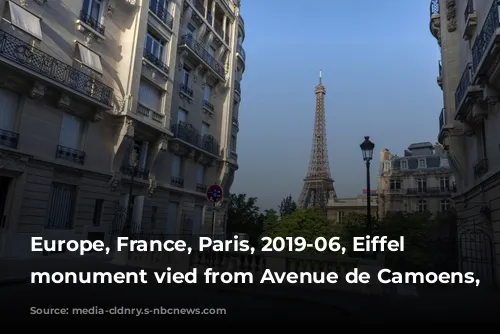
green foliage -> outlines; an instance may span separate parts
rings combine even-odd
[[[264,224],[263,228],[264,234],[268,231],[274,229],[278,226],[279,222],[279,217],[277,212],[273,209],[268,209],[270,210],[265,210],[264,219]]]
[[[270,228],[265,230],[264,235],[274,238],[275,237],[304,237],[308,243],[313,243],[317,237],[322,237],[329,238],[335,236],[335,232],[332,224],[325,219],[319,210],[310,209],[308,210],[296,210],[290,214],[280,219],[278,224]],[[314,252],[314,250],[307,248],[305,252]]]
[[[280,205],[279,206],[280,217],[284,217],[293,213],[297,208],[297,206],[291,195],[289,195],[282,200]]]
[[[249,235],[250,241],[252,244],[256,244],[263,230],[264,216],[260,213],[260,209],[257,205],[257,198],[253,197],[247,197],[246,194],[231,194],[228,211],[227,228],[227,234],[230,236],[236,233],[245,233]]]

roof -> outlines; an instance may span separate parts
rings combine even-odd
[[[411,144],[408,148],[408,150],[419,149],[428,148],[432,148],[435,146],[432,143],[428,142],[421,142],[419,143],[415,143]]]

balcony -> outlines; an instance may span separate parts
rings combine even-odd
[[[171,177],[171,185],[180,188],[184,188],[184,178],[180,177]]]
[[[149,3],[149,9],[155,16],[159,18],[162,23],[165,24],[171,31],[173,28],[173,16],[169,13],[167,9],[162,6],[158,1],[159,0],[150,0]]]
[[[432,196],[439,195],[448,195],[453,192],[456,192],[456,188],[453,186],[448,186],[446,187],[426,187],[408,188],[405,192],[409,195],[428,195]]]
[[[239,95],[241,95],[241,86],[239,81],[235,80],[235,92]]]
[[[466,40],[470,40],[473,35],[474,32],[477,25],[477,15],[476,11],[474,7],[474,0],[467,0],[466,9],[465,7],[464,15],[465,29],[464,27],[463,38]]]
[[[192,57],[197,60],[203,64],[219,78],[224,81],[225,79],[225,70],[223,65],[222,65],[212,56],[209,53],[202,44],[195,40],[191,34],[188,34],[181,37],[181,41],[179,47],[182,48],[187,49]]]
[[[488,172],[488,159],[482,159],[480,162],[473,167],[474,180],[478,180],[480,178]]]
[[[207,186],[203,184],[197,184],[196,187],[196,191],[202,193],[206,193],[207,190]]]
[[[89,15],[83,11],[81,11],[80,14],[80,22],[86,25],[101,35],[104,35],[105,31],[105,29],[104,25],[100,24],[97,20]]]
[[[443,76],[443,70],[441,61],[438,61],[438,72],[437,83],[441,89],[443,88],[443,84],[442,80]]]
[[[132,177],[145,180],[148,180],[149,176],[149,171],[147,171],[142,168],[135,167],[128,165],[123,165],[120,169],[121,173],[128,176],[132,178]]]
[[[219,144],[217,140],[211,135],[207,135],[201,136],[196,128],[191,124],[187,122],[179,122],[178,124],[174,124],[171,126],[171,130],[176,138],[192,146],[209,154],[214,157],[219,157]]]
[[[63,88],[69,92],[98,103],[101,107],[109,109],[113,94],[113,89],[77,69],[70,66],[23,41],[4,31],[0,30],[0,62],[15,67],[32,76],[36,76],[41,78],[48,83]]]
[[[202,108],[203,110],[204,111],[209,114],[212,115],[214,114],[214,109],[215,109],[213,105],[208,101],[207,100],[203,100]]]
[[[143,58],[145,59],[151,64],[168,77],[169,73],[169,67],[155,55],[148,51],[144,49],[143,52]]]
[[[18,144],[19,136],[19,135],[20,134],[9,131],[1,129],[0,130],[0,146],[8,147],[9,148],[16,149]]]
[[[495,59],[499,52],[500,48],[496,47],[500,41],[498,28],[500,27],[499,14],[499,2],[494,1],[486,17],[480,32],[476,38],[472,48],[473,68],[475,75],[479,77],[487,75],[490,70],[491,65],[496,63]]]
[[[441,43],[441,27],[440,22],[441,24],[440,13],[440,7],[439,0],[431,0],[430,5],[430,31],[433,36],[437,39],[439,46]]]
[[[473,73],[472,72],[472,63],[468,63],[465,68],[455,92],[455,104],[456,114],[455,119],[458,120],[463,121],[466,117],[475,99],[478,95],[482,94],[482,89],[478,86],[471,86]]]
[[[82,151],[63,146],[59,145],[58,144],[56,151],[56,159],[62,159],[83,165],[85,161],[85,157],[86,155],[84,151]]]
[[[246,56],[245,51],[241,44],[238,44],[237,47],[237,51],[236,49],[237,55],[242,61],[244,64],[246,61]]]
[[[138,102],[137,105],[136,113],[140,115],[144,116],[160,124],[162,124],[165,117],[166,116],[162,114],[157,112]]]
[[[181,84],[180,87],[180,94],[184,95],[188,100],[192,100],[194,95],[193,90],[188,87],[187,85],[183,84]]]

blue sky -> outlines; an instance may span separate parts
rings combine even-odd
[[[259,206],[264,209],[277,207],[282,198],[290,194],[297,200],[307,171],[312,141],[315,101],[314,88],[318,81],[319,69],[323,74],[323,83],[326,88],[326,118],[330,167],[338,197],[356,196],[365,186],[365,169],[359,145],[368,134],[376,145],[372,170],[372,189],[376,184],[380,150],[387,148],[394,153],[402,153],[411,143],[424,141],[437,142],[438,119],[442,104],[442,93],[437,84],[439,49],[436,41],[429,31],[429,0],[361,0],[355,1],[323,0],[308,1],[300,0],[242,0],[241,12],[245,22],[246,39],[243,44],[246,54],[246,69],[242,82],[242,100],[239,113],[238,158],[239,167],[232,189],[232,193],[242,193],[259,198]]]

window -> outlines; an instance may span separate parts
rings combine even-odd
[[[156,206],[152,206],[151,221],[151,227],[152,229],[156,228],[157,217],[158,207]]]
[[[426,168],[426,160],[424,159],[419,159],[418,162],[418,168]]]
[[[341,211],[340,211],[337,213],[338,217],[338,222],[341,223],[345,215],[345,212]]]
[[[393,190],[400,190],[401,188],[401,180],[390,180],[390,189]]]
[[[0,104],[2,107],[0,114],[0,130],[14,131],[15,127],[15,122],[18,105],[18,95],[10,91],[4,89],[0,89]]]
[[[203,185],[205,182],[204,178],[205,176],[205,166],[200,164],[199,163],[196,167],[196,183],[199,184]]]
[[[84,0],[83,3],[82,12],[97,22],[101,23],[103,11],[103,5],[101,0]]]
[[[211,101],[212,91],[212,87],[208,85],[206,85],[204,89],[204,100],[205,100],[209,102]]]
[[[165,49],[165,42],[156,37],[154,37],[151,33],[147,33],[146,36],[145,50],[161,61],[163,62],[165,55],[164,51]]]
[[[95,202],[94,206],[93,221],[93,226],[99,226],[101,225],[103,210],[103,206],[104,200],[102,199],[96,199]]]
[[[76,199],[77,195],[77,190],[76,186],[67,184],[54,182],[52,185],[52,191],[50,201],[50,206],[48,212],[47,228],[66,229],[72,228],[74,216]]]
[[[177,117],[177,122],[179,123],[188,121],[187,120],[187,111],[186,111],[183,109],[179,109]]]
[[[193,224],[193,234],[198,234],[201,232],[201,228],[203,224],[203,206],[197,206],[199,205],[195,206]]]
[[[42,34],[40,22],[40,18],[36,16],[22,7],[18,5],[11,1],[8,1],[11,24],[27,33],[32,36],[41,41],[42,39]]]
[[[166,233],[169,234],[173,234],[178,233],[177,230],[177,225],[178,213],[179,203],[177,202],[169,202],[168,205],[167,221],[166,228]]]
[[[406,160],[401,160],[401,169],[408,169],[408,161]]]
[[[426,191],[426,185],[427,187],[426,180],[425,178],[419,178],[421,179],[417,179],[417,185],[418,191]]]
[[[139,101],[141,105],[143,105],[152,110],[160,113],[162,109],[162,93],[150,83],[144,80],[141,80],[139,90]]]
[[[187,67],[185,67],[184,66],[182,75],[181,80],[182,85],[188,87],[189,83],[190,73],[191,70]]]
[[[141,162],[144,161],[145,161],[145,157],[142,156],[142,154],[147,154],[147,151],[143,152],[142,151],[143,142],[138,140],[134,140],[133,151],[135,155],[137,166],[139,168],[144,168],[141,166]]]
[[[441,200],[440,205],[441,211],[444,212],[448,211],[450,208],[450,200],[444,199],[445,200]]]
[[[187,25],[188,33],[188,34],[192,36],[195,40],[197,36],[196,35],[196,27],[190,23]]]
[[[209,134],[209,129],[210,125],[208,123],[202,122],[201,131],[201,135],[202,137],[208,134]]]
[[[384,164],[384,171],[389,171],[391,168],[391,162],[389,161],[385,161]]]
[[[442,190],[446,190],[450,189],[450,186],[449,177],[441,177],[440,180],[440,189]]]
[[[82,120],[75,116],[64,113],[63,112],[61,128],[60,131],[59,145],[69,148],[74,149],[79,149],[81,144],[82,131],[83,127]]]
[[[232,135],[231,138],[231,150],[232,152],[236,152],[237,142],[237,140],[236,135]]]
[[[427,205],[426,200],[419,200],[418,203],[418,212],[425,212],[427,210],[426,203]]]
[[[172,167],[171,176],[174,177],[182,177],[182,168],[183,162],[181,157],[173,154],[172,157]]]
[[[100,56],[88,48],[83,45],[79,43],[77,45],[80,57],[80,60],[82,64],[92,70],[98,72],[96,73],[102,74],[103,72]]]

